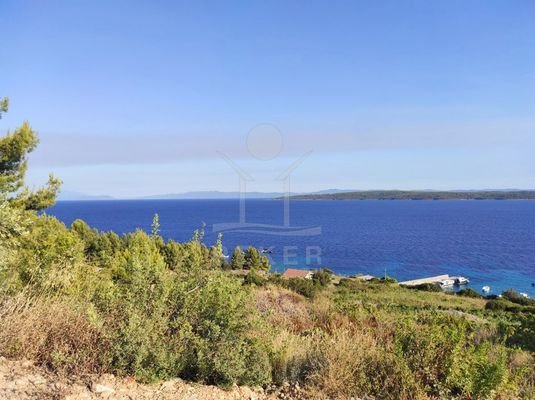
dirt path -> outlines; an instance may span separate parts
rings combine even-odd
[[[234,387],[228,390],[224,390],[213,386],[191,384],[178,379],[152,385],[141,385],[132,379],[124,378],[117,378],[111,375],[93,376],[81,379],[74,379],[60,378],[34,366],[30,361],[13,361],[0,357],[0,400],[27,400],[31,399],[46,400],[83,400],[102,399],[135,400],[155,399],[160,400],[234,400],[241,399],[254,400],[273,399],[277,397],[265,395],[261,389],[254,391],[246,387]]]

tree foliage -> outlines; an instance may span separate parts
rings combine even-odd
[[[8,131],[6,135],[0,139],[0,195],[8,196],[9,198],[17,207],[28,210],[41,210],[54,204],[58,192],[61,184],[60,180],[51,175],[47,184],[43,187],[33,191],[24,186],[24,179],[27,171],[28,163],[28,154],[32,152],[36,147],[38,143],[38,136],[26,120],[21,126],[17,128],[12,132]],[[9,103],[5,97],[0,103],[0,112],[7,112]]]
[[[231,268],[236,270],[240,270],[244,268],[245,262],[245,257],[244,253],[238,245],[234,250],[232,254],[231,261]]]

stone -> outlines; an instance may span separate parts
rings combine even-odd
[[[94,383],[94,382],[91,384],[91,388],[90,388],[93,393],[100,394],[110,394],[115,392],[115,391],[112,387],[99,383]]]

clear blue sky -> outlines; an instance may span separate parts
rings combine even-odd
[[[238,178],[220,153],[225,154],[255,179],[250,190],[279,191],[282,183],[274,178],[308,150],[310,154],[292,175],[292,191],[309,191],[329,188],[394,189],[535,188],[535,1],[518,1],[218,1],[34,1],[0,0],[0,23],[3,33],[0,68],[0,96],[9,95],[12,109],[0,122],[2,133],[28,119],[41,136],[41,146],[31,157],[30,183],[39,185],[51,170],[63,179],[65,190],[117,196],[129,196],[203,190],[237,191]],[[283,137],[281,153],[269,162],[250,155],[271,152],[278,137],[262,124],[272,124]],[[247,148],[247,135],[252,129],[258,140]]]

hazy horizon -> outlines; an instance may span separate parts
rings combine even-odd
[[[187,199],[191,200],[214,199],[238,199],[240,196],[240,192],[234,191],[227,191],[207,190],[205,191],[174,192],[154,194],[143,196],[132,196],[116,197],[105,194],[91,194],[72,191],[61,191],[58,197],[58,201],[83,200],[148,200],[171,199]],[[419,190],[407,189],[371,189],[367,190],[351,189],[329,189],[306,192],[291,192],[290,196],[312,194],[343,193],[356,192],[395,191],[410,192],[410,191],[421,192],[488,192],[535,191],[535,189],[524,189],[510,188],[500,189],[484,188],[486,189],[446,190],[423,189]],[[270,199],[286,195],[286,192],[246,192],[246,197],[250,199]]]

